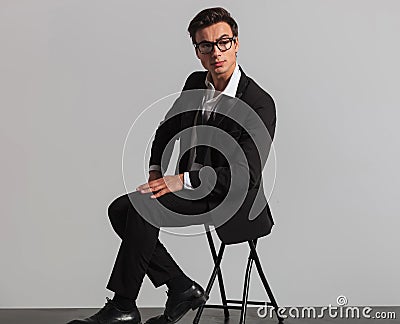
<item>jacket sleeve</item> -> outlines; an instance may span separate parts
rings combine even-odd
[[[196,72],[193,72],[187,79],[180,95],[175,101],[157,128],[154,139],[152,143],[149,165],[159,165],[161,168],[161,172],[164,174],[167,169],[173,150],[175,141],[179,138],[178,134],[182,129],[181,119],[183,114],[182,99],[184,91],[190,89],[193,77]]]
[[[161,172],[163,173],[167,170],[168,166],[172,153],[175,141],[178,139],[177,134],[179,134],[181,122],[180,124],[179,105],[179,97],[174,103],[163,119],[160,123],[156,131],[154,139],[152,143],[151,149],[151,153],[149,161],[149,165],[157,165],[161,167]]]

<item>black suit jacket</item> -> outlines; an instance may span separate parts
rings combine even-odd
[[[175,140],[180,140],[179,158],[176,173],[189,172],[192,185],[207,203],[219,238],[226,244],[237,243],[257,238],[269,234],[274,223],[269,206],[263,191],[262,171],[266,162],[275,131],[276,119],[275,105],[271,96],[260,87],[239,67],[242,72],[235,99],[223,95],[216,110],[205,124],[201,124],[201,101],[205,90],[196,89],[206,89],[205,82],[207,71],[194,72],[187,78],[182,92],[158,127],[151,149],[150,165],[161,165],[162,172],[167,169]],[[190,159],[193,149],[190,145],[195,125],[199,143],[204,144],[196,149],[197,154],[196,161],[206,166],[198,171],[190,171]]]

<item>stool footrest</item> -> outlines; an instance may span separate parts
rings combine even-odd
[[[226,306],[222,305],[213,304],[207,305],[207,304],[202,307],[204,308],[221,309],[236,309],[241,310],[242,307],[241,306],[227,305]]]
[[[242,306],[229,305],[213,304],[206,304],[202,307],[206,308],[221,309],[237,309],[241,310],[242,308]],[[273,305],[269,302],[268,302],[248,301],[247,304],[250,305],[266,306],[271,306]],[[227,300],[225,301],[229,304],[242,304],[242,301],[240,300]]]
[[[271,305],[271,302],[267,302],[263,301],[265,302],[257,301],[247,301],[247,304],[253,305],[257,305],[262,306]],[[243,302],[242,300],[226,300],[227,303],[240,304],[244,303]]]

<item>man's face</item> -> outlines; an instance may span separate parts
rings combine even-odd
[[[236,54],[239,48],[239,42],[237,37],[236,40],[230,49],[222,52],[216,45],[210,54],[202,54],[197,48],[196,53],[204,68],[208,70],[215,77],[221,77],[224,75],[230,76],[232,74],[235,67],[236,59]],[[195,40],[197,44],[204,41],[208,41],[213,42],[218,41],[224,38],[231,38],[233,35],[231,28],[226,22],[220,22],[204,28],[197,31],[195,35]]]

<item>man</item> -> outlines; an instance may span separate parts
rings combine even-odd
[[[239,48],[238,27],[235,21],[224,8],[209,8],[198,13],[189,24],[188,30],[195,48],[195,53],[206,71],[192,73],[186,81],[182,92],[158,127],[152,146],[148,182],[137,187],[137,191],[121,196],[111,203],[108,210],[112,226],[122,241],[107,288],[116,293],[97,314],[83,320],[76,320],[69,323],[141,323],[141,318],[135,302],[146,274],[156,287],[166,284],[169,290],[165,310],[162,315],[150,319],[145,323],[176,323],[191,309],[195,309],[204,304],[208,298],[201,286],[185,275],[159,240],[159,227],[164,226],[185,226],[197,224],[214,224],[221,240],[227,244],[242,242],[269,234],[274,223],[262,189],[262,173],[274,134],[276,121],[275,107],[272,98],[238,67],[236,58]],[[180,152],[176,175],[162,175],[168,162],[175,139],[180,139]]]

